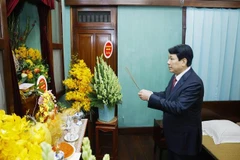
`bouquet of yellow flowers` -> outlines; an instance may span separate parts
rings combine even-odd
[[[17,72],[18,82],[21,83],[36,83],[37,79],[40,75],[44,75],[44,76],[48,81],[50,80],[48,76],[48,65],[43,62],[41,54],[39,50],[31,48],[27,48],[26,46],[22,46],[20,47],[15,49],[14,51],[16,59],[18,64],[16,70],[17,68]]]
[[[76,109],[79,111],[83,111],[87,112],[90,111],[90,100],[87,95],[88,95],[88,93],[92,91],[90,85],[91,79],[93,75],[92,74],[90,70],[87,66],[84,60],[75,60],[73,59],[71,63],[71,65],[68,78],[65,80],[63,82],[67,89],[66,96],[66,100],[72,102],[72,106],[71,107]]]

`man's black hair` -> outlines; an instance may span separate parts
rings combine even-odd
[[[192,48],[188,45],[184,44],[180,44],[178,45],[177,45],[173,47],[168,49],[169,53],[172,54],[176,54],[179,60],[179,61],[184,58],[188,59],[187,60],[187,66],[190,66],[192,64],[193,54]]]

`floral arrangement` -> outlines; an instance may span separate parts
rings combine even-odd
[[[48,82],[50,82],[50,78],[48,75],[48,71],[49,69],[47,63],[46,65],[42,59],[42,57],[40,51],[36,49],[30,48],[25,47],[27,46],[22,46],[15,49],[14,52],[16,60],[16,70],[18,81],[19,84],[26,83],[33,83],[35,88],[37,88],[36,84],[39,76],[42,75],[45,77]],[[22,95],[26,97],[27,97],[32,94],[32,91],[26,91],[21,94]]]
[[[51,90],[47,90],[49,91],[46,91],[42,94],[40,96],[38,100],[38,104],[39,110],[36,114],[35,116],[37,121],[40,122],[47,122],[47,120],[52,119],[54,119],[54,117],[57,113],[58,108],[56,102],[56,97],[52,94]]]
[[[33,123],[33,122],[28,120],[26,116],[25,115],[22,119],[21,117],[14,114],[10,115],[5,114],[5,110],[0,110],[0,127],[1,125],[0,132],[0,159],[3,160],[14,160],[19,159],[23,160],[32,159],[40,159],[52,160],[55,158],[54,157],[49,155],[54,155],[52,150],[46,150],[46,147],[50,147],[51,142],[51,138],[50,133],[48,129],[45,124],[37,122]],[[43,155],[45,155],[45,159],[43,157]],[[50,157],[47,157],[48,154]]]
[[[91,106],[96,107],[102,107],[105,105],[109,107],[114,107],[118,104],[122,102],[122,96],[120,82],[119,84],[118,78],[115,73],[109,65],[105,62],[102,55],[101,56],[96,58],[97,60],[96,65],[94,68],[94,76],[92,79],[91,83],[92,91],[88,96],[90,97],[91,101]]]
[[[50,82],[50,78],[48,76],[48,65],[43,62],[40,51],[36,49],[26,47],[26,42],[28,37],[35,26],[37,22],[35,19],[32,23],[29,16],[28,18],[27,16],[25,26],[20,25],[20,20],[19,16],[22,10],[22,5],[18,6],[12,13],[8,18],[8,29],[9,33],[10,45],[13,55],[17,76],[18,82],[20,86],[21,84],[20,90],[20,94],[23,100],[24,99],[31,95],[35,92],[36,93],[37,89],[36,91],[37,86],[36,85],[38,77],[41,75],[45,76],[45,77],[49,83]],[[21,85],[23,83],[29,83],[31,84]]]
[[[18,66],[17,72],[19,83],[27,82],[28,83],[36,83],[37,78],[41,75],[44,75],[46,79],[50,80],[49,79],[48,74],[48,65],[43,62],[41,54],[39,50],[31,48],[27,48],[26,46],[22,46],[14,50],[15,56],[19,64],[19,68]]]
[[[88,96],[87,96],[89,92],[93,91],[92,90],[90,86],[92,76],[93,76],[90,70],[87,66],[84,60],[78,60],[74,58],[72,58],[71,66],[70,69],[69,73],[68,78],[63,81],[63,83],[66,87],[66,94],[65,98],[66,100],[71,102],[71,108],[74,108],[78,110],[78,111],[82,111],[86,112],[90,111],[90,100]]]
[[[58,108],[59,109],[56,102],[56,97],[52,94],[51,90],[47,90],[49,91],[46,91],[42,94],[40,96],[38,100],[38,107],[39,109],[35,116],[36,121],[38,122],[45,123],[50,132],[52,139],[52,145],[55,145],[62,134],[62,130],[61,127],[63,122],[62,118],[62,114],[58,112]]]

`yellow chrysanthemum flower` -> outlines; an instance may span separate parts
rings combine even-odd
[[[90,101],[87,95],[88,95],[92,90],[90,86],[91,79],[93,75],[90,70],[87,66],[84,60],[77,60],[76,63],[72,64],[69,72],[69,77],[63,81],[63,83],[67,88],[66,96],[65,97],[67,101],[73,101],[72,105],[71,107],[76,109],[79,111],[83,110],[84,111],[90,111],[90,103],[86,103],[89,102],[91,102]]]
[[[33,73],[31,72],[30,71],[27,75],[28,79],[32,79],[33,77]]]
[[[33,127],[37,127],[36,126],[29,123],[25,117],[22,118],[14,114],[10,115],[5,114],[5,111],[1,110],[0,111],[0,154],[0,159],[3,160],[25,160],[36,159],[41,160],[42,158],[42,150],[40,146],[40,143],[44,141],[49,141],[46,137],[47,133],[47,128],[44,129],[40,127],[37,129]]]
[[[35,60],[42,60],[42,57],[40,51],[36,49],[35,52]]]
[[[25,61],[30,67],[33,66],[34,63],[33,63],[31,59],[26,59],[26,61]]]

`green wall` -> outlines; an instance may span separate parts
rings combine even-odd
[[[147,102],[140,100],[137,93],[139,91],[131,79],[126,70],[126,66],[130,71],[141,89],[147,89],[155,91],[164,90],[172,74],[169,71],[167,66],[168,54],[168,48],[180,43],[181,43],[182,31],[182,12],[181,8],[148,7],[119,7],[118,11],[118,76],[122,87],[123,99],[123,103],[118,106],[118,113],[119,127],[132,127],[153,126],[153,118],[162,119],[162,111],[147,108]]]
[[[39,49],[37,50],[41,51],[40,36],[39,20],[38,11],[36,5],[30,4],[31,3],[26,3],[25,2],[24,7],[19,17],[20,18],[20,22],[21,30],[24,30],[26,25],[27,17],[31,18],[30,19],[30,24],[33,24],[35,20],[36,22],[36,23],[34,27],[30,33],[26,41],[26,46],[30,48]]]
[[[69,69],[70,68],[71,54],[71,37],[70,33],[71,29],[69,28],[71,28],[70,24],[71,26],[70,10],[70,6],[65,6],[65,4],[64,0],[62,0],[61,3],[63,7],[62,8],[62,16],[63,32],[63,39],[64,55],[64,70],[65,78],[67,78]]]

